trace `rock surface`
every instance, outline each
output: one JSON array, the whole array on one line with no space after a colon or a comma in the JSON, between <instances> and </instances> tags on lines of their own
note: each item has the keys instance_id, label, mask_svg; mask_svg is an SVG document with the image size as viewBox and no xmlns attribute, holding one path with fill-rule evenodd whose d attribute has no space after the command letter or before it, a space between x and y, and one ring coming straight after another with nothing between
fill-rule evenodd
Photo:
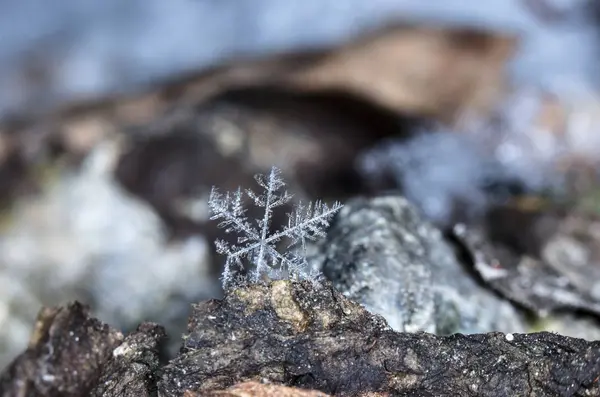
<instances>
[{"instance_id":1,"label":"rock surface","mask_svg":"<svg viewBox=\"0 0 600 397\"><path fill-rule=\"evenodd\" d=\"M160 327L147 323L126 338L90 317L82 305L74 304L67 308L50 310L51 315L41 315L41 322L29 348L0 377L1 396L146 396L198 396L233 395L226 388L245 381L259 381L318 391L332 395L383 396L387 395L436 396L470 395L475 396L574 396L599 395L600 342L590 342L549 333L525 334L490 334L440 336L424 333L399 333L392 331L381 316L373 315L326 284L283 281L259 284L231 290L222 301L212 300L195 305L179 356L160 369L156 356L157 344L164 335ZM48 374L54 375L49 384Z\"/></svg>"},{"instance_id":2,"label":"rock surface","mask_svg":"<svg viewBox=\"0 0 600 397\"><path fill-rule=\"evenodd\" d=\"M466 268L458 261L457 254L443 238L442 233L419 215L413 205L400 196L383 196L369 199L361 198L348 201L333 222L326 239L321 243L313 259L336 288L352 300L364 305L367 309L384 317L392 328L398 331L425 331L439 334L466 333L478 333L495 331L510 332L523 332L525 328L522 318L512 306L478 284Z\"/></svg>"},{"instance_id":3,"label":"rock surface","mask_svg":"<svg viewBox=\"0 0 600 397\"><path fill-rule=\"evenodd\" d=\"M598 263L586 257L589 253L585 251L592 248L583 245L564 233L556 233L544 247L545 258L535 257L528 255L519 255L508 247L499 243L489 243L483 231L469 228L459 223L454 229L454 233L471 253L476 270L489 286L507 298L543 316L551 312L567 309L583 310L588 311L597 316L600 314L600 300L592 292L597 264ZM584 274L590 274L588 281L583 278Z\"/></svg>"},{"instance_id":4,"label":"rock surface","mask_svg":"<svg viewBox=\"0 0 600 397\"><path fill-rule=\"evenodd\" d=\"M268 384L262 384L258 382L244 382L224 390L198 393L194 392L186 392L183 397L270 397L326 397L330 396L321 392L310 390L286 387L284 386Z\"/></svg>"},{"instance_id":5,"label":"rock surface","mask_svg":"<svg viewBox=\"0 0 600 397\"><path fill-rule=\"evenodd\" d=\"M96 382L98 375L104 368L105 363L109 360L115 348L121 344L124 335L89 315L89 310L76 302L68 307L51 309L43 309L40 313L27 350L14 360L12 364L4 370L0 377L0 396L56 396L73 397L86 395Z\"/></svg>"},{"instance_id":6,"label":"rock surface","mask_svg":"<svg viewBox=\"0 0 600 397\"><path fill-rule=\"evenodd\" d=\"M121 330L132 331L144 320L165 323L170 333L184 333L189 302L218 296L219 288L210 278L209 259L209 245L202 236L197 235L178 241L169 241L164 223L148 204L128 194L113 177L113 166L122 151L116 142L104 142L96 147L78 169L57 166L47 173L54 173L52 180L47 182L39 195L22 198L13 208L9 220L0 231L0 368L4 368L27 344L27 338L40 306L57 306L73 300L88 302L97 318Z\"/></svg>"},{"instance_id":7,"label":"rock surface","mask_svg":"<svg viewBox=\"0 0 600 397\"><path fill-rule=\"evenodd\" d=\"M152 323L142 323L137 330L126 337L124 341L113 351L112 358L105 364L101 375L96 385L90 394L90 397L115 396L132 396L147 397L154 396L156 391L157 372L159 368L159 344L166 336L163 326Z\"/></svg>"},{"instance_id":8,"label":"rock surface","mask_svg":"<svg viewBox=\"0 0 600 397\"><path fill-rule=\"evenodd\" d=\"M494 333L467 336L459 334L443 337L425 333L397 333L391 330L381 317L372 315L359 305L350 301L329 286L315 286L309 283L279 281L266 286L258 285L232 291L223 301L209 301L196 306L190 320L190 332L185 338L181 355L165 367L159 389L162 395L180 395L186 390L222 389L242 380L261 379L298 387L314 389L335 395L365 395L369 392L394 395L431 396L478 395L482 396L521 395L591 395L600 391L594 381L600 373L600 344L547 333L525 335Z\"/></svg>"}]
</instances>

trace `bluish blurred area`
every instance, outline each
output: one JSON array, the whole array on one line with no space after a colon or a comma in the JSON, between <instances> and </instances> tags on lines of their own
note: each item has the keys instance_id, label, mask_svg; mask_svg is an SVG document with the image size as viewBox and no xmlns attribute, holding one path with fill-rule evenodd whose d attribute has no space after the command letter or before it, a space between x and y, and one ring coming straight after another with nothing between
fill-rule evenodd
<instances>
[{"instance_id":1,"label":"bluish blurred area","mask_svg":"<svg viewBox=\"0 0 600 397\"><path fill-rule=\"evenodd\" d=\"M470 1L455 0L433 1L411 0L307 0L299 1L261 0L98 0L1 0L0 5L0 115L15 111L44 109L66 100L70 101L141 88L148 84L186 72L197 71L239 57L255 57L276 52L290 52L339 44L367 31L406 21L431 21L444 24L478 26L522 35L521 50L512 71L516 81L542 85L552 90L587 85L594 80L598 34L588 13L587 4L581 0L506 0ZM558 21L543 21L526 3L549 3L564 16Z\"/></svg>"},{"instance_id":2,"label":"bluish blurred area","mask_svg":"<svg viewBox=\"0 0 600 397\"><path fill-rule=\"evenodd\" d=\"M600 2L595 0L0 0L0 371L27 346L38 308L78 300L90 305L96 317L126 332L145 320L167 325L171 354L179 350L191 303L220 296L223 259L214 252L214 241L225 236L209 218L208 198L213 185L224 191L255 186L253 176L279 166L297 200L344 200L357 195L393 193L405 195L428 220L449 229L458 221L497 225L485 217L491 208L522 202L544 203L549 197L578 209L582 201L600 214L600 109L598 53ZM598 339L600 327L557 315L554 328L578 337ZM566 258L600 255L597 223L583 225L592 243L571 244ZM525 228L518 222L531 214L518 212L507 236L529 241L538 229L537 218ZM412 28L390 29L367 39L365 35L406 23ZM285 53L299 55L320 49L319 56L276 57ZM470 27L476 30L435 29L439 27ZM562 239L539 240L540 247ZM589 186L590 200L579 200ZM534 209L542 217L545 210L540 203ZM274 230L288 218L273 221ZM519 48L508 63L515 41ZM245 59L267 60L247 65ZM204 79L198 74L218 70Z\"/></svg>"}]
</instances>

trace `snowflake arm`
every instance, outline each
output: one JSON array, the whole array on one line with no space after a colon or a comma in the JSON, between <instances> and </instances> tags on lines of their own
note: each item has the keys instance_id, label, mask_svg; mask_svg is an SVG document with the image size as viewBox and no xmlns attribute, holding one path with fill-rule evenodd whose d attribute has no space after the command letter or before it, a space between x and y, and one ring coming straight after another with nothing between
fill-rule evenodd
<instances>
[{"instance_id":1,"label":"snowflake arm","mask_svg":"<svg viewBox=\"0 0 600 397\"><path fill-rule=\"evenodd\" d=\"M209 200L211 215L210 220L220 220L219 227L224 228L226 233L236 232L241 234L235 245L222 240L216 240L217 252L227 256L222 278L225 286L232 281L232 266L236 265L240 270L244 267L243 258L256 265L251 274L252 281L258 282L262 274L273 274L284 271L300 275L302 268L308 266L304 257L306 246L306 240L316 240L325 236L325 230L329 225L329 221L342 206L338 201L331 206L318 201L314 205L310 202L306 208L301 203L297 205L295 211L288 215L288 223L286 227L272 234L269 233L273 211L276 207L287 204L293 197L286 191L280 192L285 186L279 169L274 166L268 176L256 175L255 179L265 192L258 194L249 189L245 193L257 207L264 208L263 217L250 223L245 215L242 190L238 189L232 196L229 192L224 196L213 187ZM276 248L277 243L284 238L288 239L287 252L281 254ZM289 251L299 243L302 255Z\"/></svg>"}]
</instances>

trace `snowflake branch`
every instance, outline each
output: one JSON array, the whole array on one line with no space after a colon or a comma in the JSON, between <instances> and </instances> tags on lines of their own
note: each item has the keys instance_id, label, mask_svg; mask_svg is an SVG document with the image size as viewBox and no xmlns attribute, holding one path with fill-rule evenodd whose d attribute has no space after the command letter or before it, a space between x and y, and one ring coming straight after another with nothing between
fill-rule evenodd
<instances>
[{"instance_id":1,"label":"snowflake branch","mask_svg":"<svg viewBox=\"0 0 600 397\"><path fill-rule=\"evenodd\" d=\"M304 256L306 251L306 240L314 240L324 237L331 218L343 205L337 202L330 207L318 200L314 206L310 202L306 208L299 202L294 211L288 215L288 225L275 233L269 235L273 209L289 202L293 196L286 191L279 192L285 185L279 170L274 166L268 176L256 175L255 180L265 191L258 195L249 189L245 192L257 207L264 208L263 219L256 220L256 227L246 219L242 190L238 189L232 196L228 193L224 196L213 187L209 199L209 207L212 214L210 220L221 220L217 227L224 228L226 233L235 232L241 234L237 241L240 245L230 244L222 240L216 242L217 252L227 256L222 278L226 286L232 281L231 266L235 263L239 268L243 268L243 259L254 262L255 268L252 272L252 280L257 283L262 275L280 275L286 271L295 277L303 273L310 273ZM288 251L282 254L275 248L277 243L284 238L289 239ZM299 243L302 255L291 249Z\"/></svg>"}]
</instances>

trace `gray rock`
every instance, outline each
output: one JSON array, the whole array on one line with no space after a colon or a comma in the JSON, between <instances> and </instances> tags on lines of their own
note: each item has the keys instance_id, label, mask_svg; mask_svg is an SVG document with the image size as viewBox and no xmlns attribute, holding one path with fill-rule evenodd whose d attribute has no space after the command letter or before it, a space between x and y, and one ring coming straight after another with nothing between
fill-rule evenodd
<instances>
[{"instance_id":1,"label":"gray rock","mask_svg":"<svg viewBox=\"0 0 600 397\"><path fill-rule=\"evenodd\" d=\"M511 223L518 226L512 228L508 235L512 240L505 241L496 234L494 240L490 236L493 231L475 226L456 225L453 231L456 241L463 246L471 261L473 268L488 287L507 299L535 314L537 318L531 317L531 330L541 330L557 332L563 335L591 340L600 340L600 302L595 294L598 283L598 245L594 236L598 227L598 220L590 215L571 213L556 217L560 215L549 211L542 213L527 213L524 221L517 218L518 212L503 212L504 217L512 214ZM489 224L498 229L502 228L496 216Z\"/></svg>"},{"instance_id":2,"label":"gray rock","mask_svg":"<svg viewBox=\"0 0 600 397\"><path fill-rule=\"evenodd\" d=\"M405 199L399 196L389 196L370 199L360 198L348 202L334 220L327 237L311 256L311 261L315 267L321 267L324 274L338 290L351 299L363 305L372 312L382 315L393 329L400 331L426 331L440 334L465 333L477 333L494 331L511 332L522 332L525 326L520 314L509 304L481 286L459 262L453 249L444 239L441 232L420 217L414 207Z\"/></svg>"},{"instance_id":3,"label":"gray rock","mask_svg":"<svg viewBox=\"0 0 600 397\"><path fill-rule=\"evenodd\" d=\"M550 253L546 256L553 261L553 265L542 259L529 255L519 254L498 242L492 243L488 242L484 233L476 228L471 229L459 223L454 229L454 234L469 251L474 263L474 267L486 284L510 300L527 308L542 317L552 312L568 309L589 311L597 316L600 314L600 301L592 295L588 288L596 284L597 278L593 277L595 263L584 261L580 263L574 259L576 250L581 251L589 248L582 245L576 245L577 241L568 241L568 245L560 242L563 237L567 243L567 235L556 234L544 247ZM590 274L589 282L574 283L574 277L579 274Z\"/></svg>"},{"instance_id":4,"label":"gray rock","mask_svg":"<svg viewBox=\"0 0 600 397\"><path fill-rule=\"evenodd\" d=\"M128 194L115 180L112 170L120 151L117 142L107 141L97 146L78 169L63 169L58 166L54 178L48 182L39 195L23 198L13 208L10 219L0 232L0 369L26 346L35 316L41 306L58 305L76 299L90 303L96 316L122 330L133 330L143 319L168 324L167 329L175 335L184 331L190 302L200 299L219 295L218 285L210 274L209 263L209 246L202 236L196 235L181 241L169 241L163 222L148 204Z\"/></svg>"}]
</instances>

